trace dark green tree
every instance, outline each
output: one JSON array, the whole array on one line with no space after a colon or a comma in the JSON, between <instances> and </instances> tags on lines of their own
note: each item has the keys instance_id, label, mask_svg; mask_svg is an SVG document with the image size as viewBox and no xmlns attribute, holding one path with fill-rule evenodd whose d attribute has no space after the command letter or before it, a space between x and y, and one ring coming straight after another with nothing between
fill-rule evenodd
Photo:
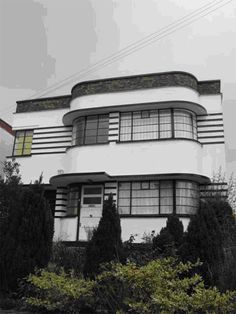
<instances>
[{"instance_id":1,"label":"dark green tree","mask_svg":"<svg viewBox=\"0 0 236 314\"><path fill-rule=\"evenodd\" d=\"M121 233L120 218L115 205L111 194L108 199L104 203L102 214L99 224L97 228L94 232L92 238L89 242L86 251L86 255L84 269L84 275L91 278L95 277L95 275L99 273L101 264L106 263L111 261L124 262L124 253L123 246L121 238Z\"/></svg>"},{"instance_id":2,"label":"dark green tree","mask_svg":"<svg viewBox=\"0 0 236 314\"><path fill-rule=\"evenodd\" d=\"M176 215L170 215L167 220L166 225L166 227L162 228L159 235L156 236L153 240L153 249L156 251L157 255L168 256L173 256L177 254L178 254L178 249L182 243L183 239L183 225L182 223Z\"/></svg>"},{"instance_id":3,"label":"dark green tree","mask_svg":"<svg viewBox=\"0 0 236 314\"><path fill-rule=\"evenodd\" d=\"M51 211L44 197L44 192L41 183L41 179L37 182L27 187L20 184L19 165L14 162L12 163L6 163L5 172L5 181L1 181L0 192L1 207L3 208L3 214L1 218L0 243L0 286L2 290L9 291L17 290L17 281L34 271L35 267L42 267L46 266L49 260L51 251L53 231L53 219ZM14 167L19 170L15 171Z\"/></svg>"},{"instance_id":4,"label":"dark green tree","mask_svg":"<svg viewBox=\"0 0 236 314\"><path fill-rule=\"evenodd\" d=\"M197 214L191 218L187 231L184 238L184 242L180 250L181 258L182 256L183 261L187 261L196 262L199 258L203 265L199 267L199 272L203 277L207 285L215 285L219 286L219 276L224 260L223 237L222 231L213 206L210 201L202 201L199 210Z\"/></svg>"}]
</instances>

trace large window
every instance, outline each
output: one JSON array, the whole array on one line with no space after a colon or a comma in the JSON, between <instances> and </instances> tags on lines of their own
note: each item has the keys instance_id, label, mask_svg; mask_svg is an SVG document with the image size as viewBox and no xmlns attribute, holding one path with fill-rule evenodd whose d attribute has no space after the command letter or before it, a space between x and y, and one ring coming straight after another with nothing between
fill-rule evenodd
<instances>
[{"instance_id":1,"label":"large window","mask_svg":"<svg viewBox=\"0 0 236 314\"><path fill-rule=\"evenodd\" d=\"M195 214L198 207L199 197L199 191L198 184L193 182L172 180L166 181L149 181L123 182L119 183L118 210L121 215L162 215L174 213L181 214Z\"/></svg>"},{"instance_id":2,"label":"large window","mask_svg":"<svg viewBox=\"0 0 236 314\"><path fill-rule=\"evenodd\" d=\"M175 109L159 109L154 110L147 110L143 111L127 112L121 113L120 118L120 141L128 141L147 140L169 138L186 138L197 139L196 115L191 112L187 110Z\"/></svg>"},{"instance_id":3,"label":"large window","mask_svg":"<svg viewBox=\"0 0 236 314\"><path fill-rule=\"evenodd\" d=\"M15 137L15 141L14 145L13 154L14 156L29 155L31 154L32 139L33 135L33 130L23 130L21 131L17 131Z\"/></svg>"},{"instance_id":4,"label":"large window","mask_svg":"<svg viewBox=\"0 0 236 314\"><path fill-rule=\"evenodd\" d=\"M82 145L91 144L104 143L108 142L108 137L109 119L109 115L90 115L92 116L82 117L76 119L73 125L72 141L72 145Z\"/></svg>"}]
</instances>

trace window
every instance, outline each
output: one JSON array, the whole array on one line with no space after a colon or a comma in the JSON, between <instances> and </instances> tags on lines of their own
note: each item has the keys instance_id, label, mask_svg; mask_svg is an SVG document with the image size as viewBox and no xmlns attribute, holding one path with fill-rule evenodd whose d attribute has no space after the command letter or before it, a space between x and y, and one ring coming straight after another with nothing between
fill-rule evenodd
<instances>
[{"instance_id":1,"label":"window","mask_svg":"<svg viewBox=\"0 0 236 314\"><path fill-rule=\"evenodd\" d=\"M67 203L67 215L77 215L78 211L79 194L79 186L73 186L75 187L70 187L69 189Z\"/></svg>"},{"instance_id":2,"label":"window","mask_svg":"<svg viewBox=\"0 0 236 314\"><path fill-rule=\"evenodd\" d=\"M108 142L109 117L108 115L90 115L92 116L82 117L76 119L73 125L72 141L72 145L87 145L91 144L104 143Z\"/></svg>"},{"instance_id":3,"label":"window","mask_svg":"<svg viewBox=\"0 0 236 314\"><path fill-rule=\"evenodd\" d=\"M15 140L13 154L15 156L30 155L31 151L32 141L33 134L33 130L23 130L21 131L17 131L15 136Z\"/></svg>"},{"instance_id":4,"label":"window","mask_svg":"<svg viewBox=\"0 0 236 314\"><path fill-rule=\"evenodd\" d=\"M193 214L197 211L199 199L199 189L197 183L186 181L164 180L162 181L147 181L125 182L119 183L118 210L121 215L156 215L160 214L165 215L174 213L181 214Z\"/></svg>"},{"instance_id":5,"label":"window","mask_svg":"<svg viewBox=\"0 0 236 314\"><path fill-rule=\"evenodd\" d=\"M154 110L147 110L143 111L127 112L121 113L120 118L120 141L154 140L156 139L173 138L186 138L197 139L196 115L191 112L187 110L175 109L158 109Z\"/></svg>"}]
</instances>

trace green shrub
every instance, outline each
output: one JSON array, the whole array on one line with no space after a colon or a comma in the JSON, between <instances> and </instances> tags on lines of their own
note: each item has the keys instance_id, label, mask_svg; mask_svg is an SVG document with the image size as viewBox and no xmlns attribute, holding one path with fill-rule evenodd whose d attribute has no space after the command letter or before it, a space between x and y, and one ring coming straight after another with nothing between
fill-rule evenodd
<instances>
[{"instance_id":1,"label":"green shrub","mask_svg":"<svg viewBox=\"0 0 236 314\"><path fill-rule=\"evenodd\" d=\"M236 298L236 292L232 292L220 293L215 287L206 289L204 283L199 275L193 273L193 268L199 264L194 265L190 263L179 263L173 258L153 260L146 265L140 267L131 262L126 265L112 262L103 266L103 271L97 276L95 280L73 278L63 272L59 274L52 273L44 270L37 275L30 275L27 281L30 286L30 292L26 297L26 303L35 309L43 311L53 311L57 313L96 313L123 314L127 313L138 314L169 314L184 313L189 314L194 313L223 314L232 313L236 308L235 300Z\"/></svg>"},{"instance_id":2,"label":"green shrub","mask_svg":"<svg viewBox=\"0 0 236 314\"><path fill-rule=\"evenodd\" d=\"M92 238L89 242L86 251L86 256L84 268L84 275L93 278L99 273L101 264L109 262L113 260L118 261L124 261L124 254L122 242L121 237L121 233L120 218L113 200L111 193L109 197L104 203L102 214L99 224L97 228L94 232Z\"/></svg>"},{"instance_id":3,"label":"green shrub","mask_svg":"<svg viewBox=\"0 0 236 314\"><path fill-rule=\"evenodd\" d=\"M60 313L86 313L89 309L93 303L92 297L93 293L94 282L89 280L75 278L67 274L63 271L59 274L45 270L43 270L36 275L30 275L27 280L28 284L28 294L26 297L26 303L29 307L34 309L38 309L42 311L49 311Z\"/></svg>"},{"instance_id":4,"label":"green shrub","mask_svg":"<svg viewBox=\"0 0 236 314\"><path fill-rule=\"evenodd\" d=\"M85 257L85 248L81 247L69 247L64 244L61 242L57 242L53 243L52 253L48 267L56 272L60 272L61 268L63 268L66 273L72 273L76 276L80 276L83 272L84 261Z\"/></svg>"}]
</instances>

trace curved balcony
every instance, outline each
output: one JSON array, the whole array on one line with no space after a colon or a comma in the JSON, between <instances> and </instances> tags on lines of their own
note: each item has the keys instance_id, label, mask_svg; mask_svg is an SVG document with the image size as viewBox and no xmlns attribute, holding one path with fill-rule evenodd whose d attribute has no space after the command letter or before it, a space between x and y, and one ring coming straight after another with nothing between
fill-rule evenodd
<instances>
[{"instance_id":1,"label":"curved balcony","mask_svg":"<svg viewBox=\"0 0 236 314\"><path fill-rule=\"evenodd\" d=\"M92 181L121 180L125 178L140 177L144 178L152 176L154 178L158 179L184 178L193 180L194 176L196 181L201 182L208 181L209 174L203 173L202 166L202 153L201 144L196 141L179 139L161 141L124 143L92 145L93 146L75 146L68 149L63 162L65 166L63 175L51 178L51 184L68 184L87 179Z\"/></svg>"}]
</instances>

